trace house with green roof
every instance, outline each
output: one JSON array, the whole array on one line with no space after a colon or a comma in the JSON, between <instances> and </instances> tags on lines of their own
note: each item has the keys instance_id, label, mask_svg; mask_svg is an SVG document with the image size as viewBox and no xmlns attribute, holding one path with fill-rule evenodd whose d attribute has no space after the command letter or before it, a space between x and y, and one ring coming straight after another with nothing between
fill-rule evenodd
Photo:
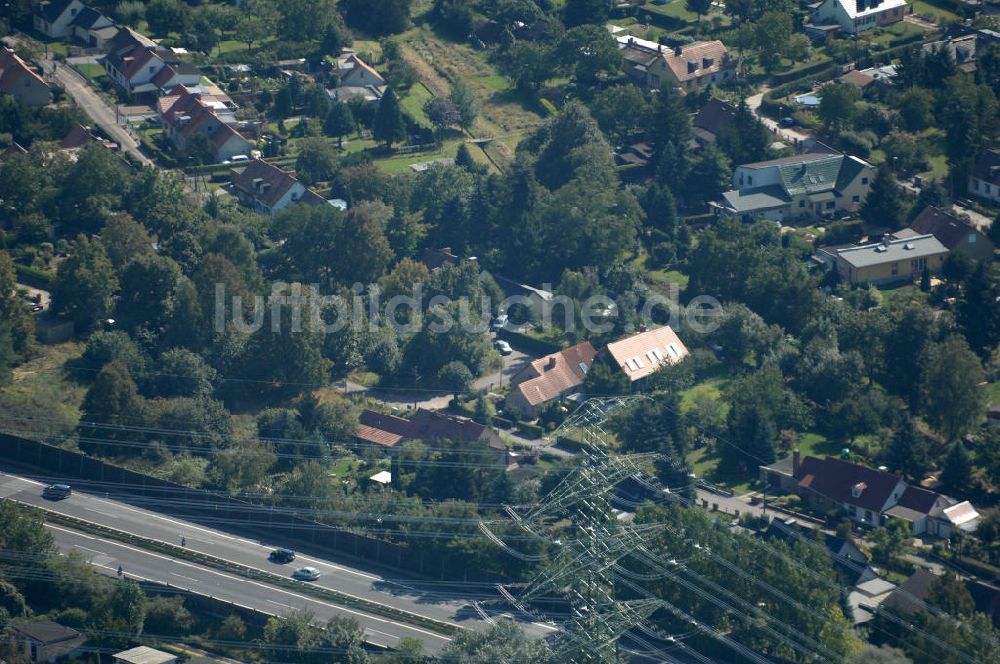
<instances>
[{"instance_id":1,"label":"house with green roof","mask_svg":"<svg viewBox=\"0 0 1000 664\"><path fill-rule=\"evenodd\" d=\"M817 152L737 166L733 178L733 189L724 193L714 206L718 214L729 214L744 218L762 217L778 222L815 219L858 210L866 198L873 176L873 166L856 157L837 153Z\"/></svg>"}]
</instances>

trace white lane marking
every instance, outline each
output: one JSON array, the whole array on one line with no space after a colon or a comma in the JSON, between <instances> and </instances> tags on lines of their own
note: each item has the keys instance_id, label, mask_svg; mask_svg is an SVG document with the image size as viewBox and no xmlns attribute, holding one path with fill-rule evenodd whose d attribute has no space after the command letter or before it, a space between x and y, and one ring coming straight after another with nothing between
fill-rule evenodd
<instances>
[{"instance_id":1,"label":"white lane marking","mask_svg":"<svg viewBox=\"0 0 1000 664\"><path fill-rule=\"evenodd\" d=\"M286 603L278 602L274 600L268 599L267 602L270 603L280 606L282 606L290 609L294 608L292 606Z\"/></svg>"},{"instance_id":2,"label":"white lane marking","mask_svg":"<svg viewBox=\"0 0 1000 664\"><path fill-rule=\"evenodd\" d=\"M175 572L171 572L172 575L186 580L194 583L198 583L198 580L193 578L182 575Z\"/></svg>"},{"instance_id":3,"label":"white lane marking","mask_svg":"<svg viewBox=\"0 0 1000 664\"><path fill-rule=\"evenodd\" d=\"M107 544L123 548L130 551L170 562L179 565L232 580L254 585L272 592L276 592L287 595L299 600L310 602L339 611L353 614L377 622L417 632L435 638L451 641L450 638L413 626L352 609L288 591L278 587L225 573L137 548L121 543L101 538L92 538ZM46 523L46 527L74 535L78 535L75 531Z\"/></svg>"}]
</instances>

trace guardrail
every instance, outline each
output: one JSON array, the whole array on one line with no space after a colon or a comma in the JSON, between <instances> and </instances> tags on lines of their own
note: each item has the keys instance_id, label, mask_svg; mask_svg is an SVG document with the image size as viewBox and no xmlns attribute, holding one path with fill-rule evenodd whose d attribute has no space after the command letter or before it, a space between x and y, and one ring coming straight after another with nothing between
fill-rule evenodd
<instances>
[{"instance_id":1,"label":"guardrail","mask_svg":"<svg viewBox=\"0 0 1000 664\"><path fill-rule=\"evenodd\" d=\"M45 513L45 520L77 531L114 540L146 550L214 569L319 598L344 607L363 611L370 614L399 621L449 636L456 634L464 628L338 591L311 585L252 567L151 538L147 538L83 520L39 507L34 507Z\"/></svg>"}]
</instances>

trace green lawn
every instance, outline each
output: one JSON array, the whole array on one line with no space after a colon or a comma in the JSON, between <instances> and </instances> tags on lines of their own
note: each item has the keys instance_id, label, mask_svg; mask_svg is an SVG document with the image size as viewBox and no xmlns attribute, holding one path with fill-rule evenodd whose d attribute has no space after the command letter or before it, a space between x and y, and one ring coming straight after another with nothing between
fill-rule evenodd
<instances>
[{"instance_id":1,"label":"green lawn","mask_svg":"<svg viewBox=\"0 0 1000 664\"><path fill-rule=\"evenodd\" d=\"M424 126L432 126L431 122L423 110L424 106L434 96L423 83L417 83L411 87L407 93L401 100L401 105L404 111L415 121Z\"/></svg>"},{"instance_id":2,"label":"green lawn","mask_svg":"<svg viewBox=\"0 0 1000 664\"><path fill-rule=\"evenodd\" d=\"M694 406L698 398L707 396L721 401L723 391L728 385L731 379L723 375L719 375L708 379L685 390L680 393L682 412L687 412ZM728 411L728 403L722 403L723 411Z\"/></svg>"},{"instance_id":3,"label":"green lawn","mask_svg":"<svg viewBox=\"0 0 1000 664\"><path fill-rule=\"evenodd\" d=\"M986 400L989 407L1000 405L1000 381L986 384L985 388L987 395Z\"/></svg>"},{"instance_id":4,"label":"green lawn","mask_svg":"<svg viewBox=\"0 0 1000 664\"><path fill-rule=\"evenodd\" d=\"M99 78L106 75L104 68L98 64L85 63L72 66L78 71L78 72L90 81L95 81Z\"/></svg>"},{"instance_id":5,"label":"green lawn","mask_svg":"<svg viewBox=\"0 0 1000 664\"><path fill-rule=\"evenodd\" d=\"M66 362L77 359L83 351L83 343L66 343L52 346L41 346L38 357L14 369L14 379L11 386L0 388L0 412L14 414L25 419L13 425L21 433L29 437L33 434L55 437L55 441L74 432L79 418L79 408L87 389L86 383L75 379L76 375L64 369Z\"/></svg>"},{"instance_id":6,"label":"green lawn","mask_svg":"<svg viewBox=\"0 0 1000 664\"><path fill-rule=\"evenodd\" d=\"M68 45L63 42L53 42L46 44L48 51L56 55L64 57L68 57Z\"/></svg>"},{"instance_id":7,"label":"green lawn","mask_svg":"<svg viewBox=\"0 0 1000 664\"><path fill-rule=\"evenodd\" d=\"M934 18L937 22L942 23L953 22L961 20L961 17L950 11L925 0L912 0L911 5L913 14L919 16L929 16Z\"/></svg>"},{"instance_id":8,"label":"green lawn","mask_svg":"<svg viewBox=\"0 0 1000 664\"><path fill-rule=\"evenodd\" d=\"M797 448L803 457L810 456L822 457L839 455L841 449L844 445L836 441L829 440L821 434L812 432L801 435L797 444Z\"/></svg>"},{"instance_id":9,"label":"green lawn","mask_svg":"<svg viewBox=\"0 0 1000 664\"><path fill-rule=\"evenodd\" d=\"M407 172L411 165L447 158L454 158L462 139L451 139L444 143L442 149L433 152L405 155L400 155L376 160L376 165L386 173L395 174Z\"/></svg>"}]
</instances>

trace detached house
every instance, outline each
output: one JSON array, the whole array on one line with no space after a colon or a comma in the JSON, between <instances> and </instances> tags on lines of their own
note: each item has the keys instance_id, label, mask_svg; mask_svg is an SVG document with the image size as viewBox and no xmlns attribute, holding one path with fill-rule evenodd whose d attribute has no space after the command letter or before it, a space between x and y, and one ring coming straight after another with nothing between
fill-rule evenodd
<instances>
[{"instance_id":1,"label":"detached house","mask_svg":"<svg viewBox=\"0 0 1000 664\"><path fill-rule=\"evenodd\" d=\"M970 194L995 203L1000 203L1000 150L988 150L977 158L974 169L970 177L968 188Z\"/></svg>"},{"instance_id":2,"label":"detached house","mask_svg":"<svg viewBox=\"0 0 1000 664\"><path fill-rule=\"evenodd\" d=\"M907 10L907 0L824 0L812 17L813 23L817 25L838 25L844 33L854 34L894 23L903 20Z\"/></svg>"},{"instance_id":3,"label":"detached house","mask_svg":"<svg viewBox=\"0 0 1000 664\"><path fill-rule=\"evenodd\" d=\"M738 166L733 177L733 190L724 193L722 199L713 205L719 213L730 214L745 218L760 216L778 222L797 218L812 219L834 214L839 211L857 211L867 196L873 176L873 166L856 157L824 152L814 152L778 159Z\"/></svg>"},{"instance_id":4,"label":"detached house","mask_svg":"<svg viewBox=\"0 0 1000 664\"><path fill-rule=\"evenodd\" d=\"M300 202L312 205L325 205L327 200L298 181L293 175L259 159L255 159L249 162L246 166L232 169L230 176L233 189L241 203L261 214L273 217L278 213L294 203Z\"/></svg>"},{"instance_id":5,"label":"detached house","mask_svg":"<svg viewBox=\"0 0 1000 664\"><path fill-rule=\"evenodd\" d=\"M765 484L796 493L804 498L810 507L822 513L841 508L856 522L865 526L878 527L884 525L888 519L897 518L906 522L914 535L927 534L948 538L955 530L972 531L978 525L979 515L970 503L907 484L903 479L886 471L831 457L823 459L809 456L801 460L797 449L792 455L790 467L787 459L760 469L761 479Z\"/></svg>"},{"instance_id":6,"label":"detached house","mask_svg":"<svg viewBox=\"0 0 1000 664\"><path fill-rule=\"evenodd\" d=\"M227 161L238 155L248 156L253 146L226 121L227 116L217 111L209 101L203 101L200 93L193 93L182 87L169 96L173 102L159 106L159 115L164 130L178 148L183 151L189 149L195 136L206 136L215 162Z\"/></svg>"},{"instance_id":7,"label":"detached house","mask_svg":"<svg viewBox=\"0 0 1000 664\"><path fill-rule=\"evenodd\" d=\"M38 3L34 8L33 23L35 30L53 39L63 38L70 35L72 31L71 24L76 17L86 6L79 0L49 0Z\"/></svg>"},{"instance_id":8,"label":"detached house","mask_svg":"<svg viewBox=\"0 0 1000 664\"><path fill-rule=\"evenodd\" d=\"M39 620L32 622L12 625L10 645L15 652L31 662L51 662L72 657L81 653L82 649L86 642L86 637L76 630L50 620Z\"/></svg>"},{"instance_id":9,"label":"detached house","mask_svg":"<svg viewBox=\"0 0 1000 664\"><path fill-rule=\"evenodd\" d=\"M702 147L715 143L719 134L732 124L738 109L730 103L713 97L700 109L692 122L691 133L696 144Z\"/></svg>"},{"instance_id":10,"label":"detached house","mask_svg":"<svg viewBox=\"0 0 1000 664\"><path fill-rule=\"evenodd\" d=\"M409 440L417 440L432 446L445 441L483 447L493 453L497 461L507 465L508 457L508 450L498 434L489 427L477 423L472 420L420 408L409 419L370 410L362 411L355 433L355 439L362 445L390 448Z\"/></svg>"},{"instance_id":11,"label":"detached house","mask_svg":"<svg viewBox=\"0 0 1000 664\"><path fill-rule=\"evenodd\" d=\"M962 254L974 260L992 260L995 248L993 242L972 224L934 206L928 206L914 219L909 228L894 234L895 238L901 239L911 235L932 235L950 252Z\"/></svg>"},{"instance_id":12,"label":"detached house","mask_svg":"<svg viewBox=\"0 0 1000 664\"><path fill-rule=\"evenodd\" d=\"M331 98L343 101L356 97L361 97L367 101L376 101L380 99L386 90L387 82L378 72L355 54L351 53L338 61L339 86L327 92Z\"/></svg>"},{"instance_id":13,"label":"detached house","mask_svg":"<svg viewBox=\"0 0 1000 664\"><path fill-rule=\"evenodd\" d=\"M842 280L852 285L880 285L918 280L926 267L933 276L939 274L949 250L932 235L906 235L910 236L897 239L890 235L881 242L831 249L835 267Z\"/></svg>"},{"instance_id":14,"label":"detached house","mask_svg":"<svg viewBox=\"0 0 1000 664\"><path fill-rule=\"evenodd\" d=\"M597 353L590 342L585 342L561 351L535 360L525 367L511 378L511 391L505 402L506 409L517 413L524 417L537 417L539 407L554 400L568 397L583 383Z\"/></svg>"},{"instance_id":15,"label":"detached house","mask_svg":"<svg viewBox=\"0 0 1000 664\"><path fill-rule=\"evenodd\" d=\"M85 5L77 14L70 24L71 35L79 41L93 48L104 48L109 41L117 34L118 30L113 21L101 13Z\"/></svg>"},{"instance_id":16,"label":"detached house","mask_svg":"<svg viewBox=\"0 0 1000 664\"><path fill-rule=\"evenodd\" d=\"M198 86L202 78L202 72L195 66L182 61L177 54L169 49L163 48L142 35L128 28L123 28L108 44L109 53L104 58L105 69L110 78L118 85L129 92L135 94L151 93L159 94L172 89L179 85L194 87Z\"/></svg>"},{"instance_id":17,"label":"detached house","mask_svg":"<svg viewBox=\"0 0 1000 664\"><path fill-rule=\"evenodd\" d=\"M651 330L647 330L607 345L606 351L610 361L626 374L634 385L651 375L661 368L681 362L690 352L669 325Z\"/></svg>"},{"instance_id":18,"label":"detached house","mask_svg":"<svg viewBox=\"0 0 1000 664\"><path fill-rule=\"evenodd\" d=\"M26 106L33 107L44 106L51 102L51 91L47 83L13 51L6 47L0 47L0 92L10 95Z\"/></svg>"},{"instance_id":19,"label":"detached house","mask_svg":"<svg viewBox=\"0 0 1000 664\"><path fill-rule=\"evenodd\" d=\"M698 90L710 85L718 85L736 79L736 62L721 41L698 42L672 48L653 42L629 36L617 37L627 74L639 84L650 89L658 89L664 85L671 85L679 88L683 91Z\"/></svg>"}]
</instances>

